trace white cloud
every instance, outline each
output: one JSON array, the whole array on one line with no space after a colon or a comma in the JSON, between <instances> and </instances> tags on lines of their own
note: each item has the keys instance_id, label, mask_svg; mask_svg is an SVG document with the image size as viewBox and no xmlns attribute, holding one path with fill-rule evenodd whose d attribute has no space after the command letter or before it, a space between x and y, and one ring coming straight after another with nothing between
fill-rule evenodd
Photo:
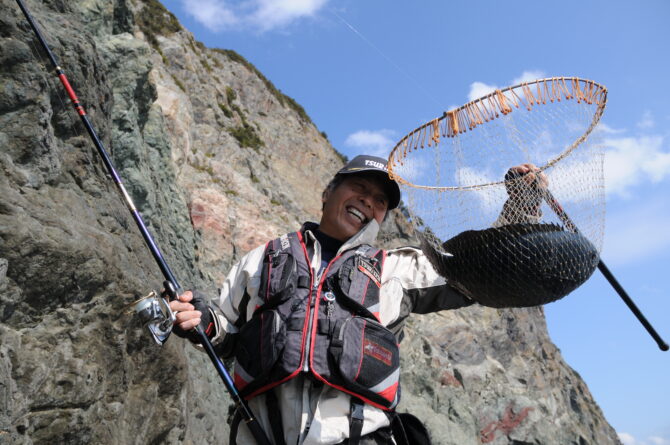
<instances>
[{"instance_id":1,"label":"white cloud","mask_svg":"<svg viewBox=\"0 0 670 445\"><path fill-rule=\"evenodd\" d=\"M295 20L304 17L312 17L320 8L324 6L327 0L256 0L257 4L257 8L251 17L254 22L261 27L264 31L279 27L285 26Z\"/></svg>"},{"instance_id":2,"label":"white cloud","mask_svg":"<svg viewBox=\"0 0 670 445\"><path fill-rule=\"evenodd\" d=\"M182 7L197 21L211 31L216 32L235 26L239 23L239 19L234 11L221 0L182 0Z\"/></svg>"},{"instance_id":3,"label":"white cloud","mask_svg":"<svg viewBox=\"0 0 670 445\"><path fill-rule=\"evenodd\" d=\"M663 149L664 141L663 136L643 136L639 137L608 138L603 141L605 148L605 175L607 191L624 197L628 196L630 188L645 182L658 183L670 175L670 152Z\"/></svg>"},{"instance_id":4,"label":"white cloud","mask_svg":"<svg viewBox=\"0 0 670 445\"><path fill-rule=\"evenodd\" d=\"M214 32L233 29L254 28L260 31L267 31L286 26L301 18L314 16L329 0L248 0L240 2L236 2L229 0L181 0L182 6L190 15L207 28Z\"/></svg>"},{"instance_id":5,"label":"white cloud","mask_svg":"<svg viewBox=\"0 0 670 445\"><path fill-rule=\"evenodd\" d=\"M501 208L507 197L505 190L501 187L485 187L487 188L475 189L466 193L472 193L477 198L481 212L485 215L484 219L489 218L493 215L497 216ZM455 173L455 183L461 186L473 186L497 182L501 179L487 171L476 170L469 167L464 167L459 169Z\"/></svg>"},{"instance_id":6,"label":"white cloud","mask_svg":"<svg viewBox=\"0 0 670 445\"><path fill-rule=\"evenodd\" d=\"M512 80L511 84L514 85L519 84L523 82L528 82L544 78L547 76L543 71L535 70L528 70L530 71L525 71L518 77Z\"/></svg>"},{"instance_id":7,"label":"white cloud","mask_svg":"<svg viewBox=\"0 0 670 445\"><path fill-rule=\"evenodd\" d=\"M660 254L670 249L670 233L667 229L667 222L670 218L670 210L667 205L665 196L659 196L652 198L648 197L642 200L626 205L624 209L615 213L609 212L607 223L603 253L603 258L610 262L617 264L628 264Z\"/></svg>"},{"instance_id":8,"label":"white cloud","mask_svg":"<svg viewBox=\"0 0 670 445\"><path fill-rule=\"evenodd\" d=\"M562 203L575 202L582 202L592 201L596 196L596 190L602 187L601 181L602 177L600 173L602 158L593 157L567 162L559 162L545 172L548 178L550 190L558 201Z\"/></svg>"},{"instance_id":9,"label":"white cloud","mask_svg":"<svg viewBox=\"0 0 670 445\"><path fill-rule=\"evenodd\" d=\"M427 158L423 157L412 157L411 160L407 159L401 164L397 162L393 169L394 173L410 183L418 185L435 186L442 185L430 180L435 178L426 177L425 172L429 171L433 166ZM408 192L413 193L421 189L418 189L400 184L402 189L409 188Z\"/></svg>"},{"instance_id":10,"label":"white cloud","mask_svg":"<svg viewBox=\"0 0 670 445\"><path fill-rule=\"evenodd\" d=\"M638 123L637 122L637 127L644 130L647 129L653 128L655 124L655 122L651 113L648 109L647 111L644 112L642 117Z\"/></svg>"},{"instance_id":11,"label":"white cloud","mask_svg":"<svg viewBox=\"0 0 670 445\"><path fill-rule=\"evenodd\" d=\"M468 94L468 101L472 101L488 94L500 88L495 85L491 85L476 81L470 85L470 90Z\"/></svg>"},{"instance_id":12,"label":"white cloud","mask_svg":"<svg viewBox=\"0 0 670 445\"><path fill-rule=\"evenodd\" d=\"M470 90L468 94L468 102L477 99L490 93L502 87L496 85L483 83L484 82L475 81L470 86ZM521 72L522 74L513 79L509 85L515 85L524 82L532 81L546 77L544 72L537 70L529 70Z\"/></svg>"},{"instance_id":13,"label":"white cloud","mask_svg":"<svg viewBox=\"0 0 670 445\"><path fill-rule=\"evenodd\" d=\"M374 155L386 158L396 143L395 138L395 133L393 130L385 129L379 130L361 130L349 135L345 141L345 145L357 148L364 150L366 154Z\"/></svg>"},{"instance_id":14,"label":"white cloud","mask_svg":"<svg viewBox=\"0 0 670 445\"><path fill-rule=\"evenodd\" d=\"M594 135L600 134L604 135L608 135L625 133L626 129L618 129L611 127L608 125L602 122L600 122L596 127L593 132Z\"/></svg>"},{"instance_id":15,"label":"white cloud","mask_svg":"<svg viewBox=\"0 0 670 445\"><path fill-rule=\"evenodd\" d=\"M630 434L624 432L620 433L617 433L619 438L624 445L670 445L670 440L657 436L652 436L648 437L648 441L640 441Z\"/></svg>"}]
</instances>

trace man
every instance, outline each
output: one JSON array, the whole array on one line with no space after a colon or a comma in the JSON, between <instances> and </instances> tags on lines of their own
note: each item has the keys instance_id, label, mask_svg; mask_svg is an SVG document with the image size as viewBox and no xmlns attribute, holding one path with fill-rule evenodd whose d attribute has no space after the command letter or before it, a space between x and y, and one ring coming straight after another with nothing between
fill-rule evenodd
<instances>
[{"instance_id":1,"label":"man","mask_svg":"<svg viewBox=\"0 0 670 445\"><path fill-rule=\"evenodd\" d=\"M299 232L285 235L251 251L232 267L218 299L207 305L200 295L186 292L169 305L177 314L175 333L189 337L189 331L200 323L223 356L236 356L235 380L267 434L277 444L373 444L404 443L405 437L392 437L393 410L399 399L399 354L397 346L405 319L411 313L425 313L467 306L474 303L454 289L435 272L419 248L407 247L384 251L372 247L387 212L397 207L400 200L399 186L387 176L386 159L370 156L357 156L336 174L322 194L323 213L319 224L305 223ZM247 426L234 424L231 430L231 443L254 444ZM536 169L533 165L525 164L512 169L533 181Z\"/></svg>"}]
</instances>

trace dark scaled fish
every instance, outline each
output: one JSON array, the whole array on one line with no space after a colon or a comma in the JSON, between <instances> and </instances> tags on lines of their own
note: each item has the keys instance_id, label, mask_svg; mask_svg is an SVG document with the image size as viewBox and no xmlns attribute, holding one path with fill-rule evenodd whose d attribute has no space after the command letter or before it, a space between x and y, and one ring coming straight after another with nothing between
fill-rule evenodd
<instances>
[{"instance_id":1,"label":"dark scaled fish","mask_svg":"<svg viewBox=\"0 0 670 445\"><path fill-rule=\"evenodd\" d=\"M421 248L437 272L448 280L451 285L475 301L483 305L497 308L508 307L527 307L545 304L560 299L580 286L592 275L599 261L599 255L594 245L581 234L565 230L556 224L512 224L496 228L466 231L443 243L441 252L424 239Z\"/></svg>"}]
</instances>

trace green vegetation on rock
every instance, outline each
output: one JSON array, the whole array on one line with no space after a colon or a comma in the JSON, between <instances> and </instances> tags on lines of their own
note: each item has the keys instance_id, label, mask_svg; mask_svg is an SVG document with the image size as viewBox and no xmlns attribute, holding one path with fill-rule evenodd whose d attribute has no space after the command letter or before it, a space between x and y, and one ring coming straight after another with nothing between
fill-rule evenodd
<instances>
[{"instance_id":1,"label":"green vegetation on rock","mask_svg":"<svg viewBox=\"0 0 670 445\"><path fill-rule=\"evenodd\" d=\"M233 116L233 112L225 105L221 103L218 103L219 107L224 114L227 118L232 118Z\"/></svg>"},{"instance_id":2,"label":"green vegetation on rock","mask_svg":"<svg viewBox=\"0 0 670 445\"><path fill-rule=\"evenodd\" d=\"M274 85L271 81L264 76L255 66L242 56L233 50L215 48L211 50L224 55L233 61L241 64L252 72L256 74L266 87L282 106L287 106L297 112L301 119L305 122L312 123L310 118L302 106L297 103L294 99L284 94L278 89Z\"/></svg>"},{"instance_id":3,"label":"green vegetation on rock","mask_svg":"<svg viewBox=\"0 0 670 445\"><path fill-rule=\"evenodd\" d=\"M191 166L198 171L209 174L210 176L214 176L214 172L213 168L209 165L205 165L199 164L197 161L193 163L190 163Z\"/></svg>"},{"instance_id":4,"label":"green vegetation on rock","mask_svg":"<svg viewBox=\"0 0 670 445\"><path fill-rule=\"evenodd\" d=\"M264 143L253 127L245 121L242 125L238 126L228 129L229 134L231 134L239 143L241 147L248 147L253 149L257 152L260 147L264 146Z\"/></svg>"},{"instance_id":5,"label":"green vegetation on rock","mask_svg":"<svg viewBox=\"0 0 670 445\"><path fill-rule=\"evenodd\" d=\"M284 94L285 95L283 95L286 101L288 106L294 110L300 117L303 121L311 123L312 122L310 118L307 114L303 107L299 104L291 97Z\"/></svg>"},{"instance_id":6,"label":"green vegetation on rock","mask_svg":"<svg viewBox=\"0 0 670 445\"><path fill-rule=\"evenodd\" d=\"M136 15L136 23L145 35L148 41L154 48L159 49L158 41L156 37L158 35L168 36L183 29L175 16L170 12L157 0L141 0L143 7L142 12Z\"/></svg>"},{"instance_id":7,"label":"green vegetation on rock","mask_svg":"<svg viewBox=\"0 0 670 445\"><path fill-rule=\"evenodd\" d=\"M209 72L212 72L212 68L204 57L203 59L202 57L201 62L201 63L205 69Z\"/></svg>"},{"instance_id":8,"label":"green vegetation on rock","mask_svg":"<svg viewBox=\"0 0 670 445\"><path fill-rule=\"evenodd\" d=\"M233 88L229 86L226 86L226 98L228 103L231 104L237 97L237 95Z\"/></svg>"},{"instance_id":9,"label":"green vegetation on rock","mask_svg":"<svg viewBox=\"0 0 670 445\"><path fill-rule=\"evenodd\" d=\"M176 77L177 76L172 75L173 80L178 87L184 92L186 92L186 89L182 82Z\"/></svg>"},{"instance_id":10,"label":"green vegetation on rock","mask_svg":"<svg viewBox=\"0 0 670 445\"><path fill-rule=\"evenodd\" d=\"M344 165L345 164L349 162L349 158L345 155L343 154L333 147L332 148L333 150L337 157L338 156L340 158Z\"/></svg>"}]
</instances>

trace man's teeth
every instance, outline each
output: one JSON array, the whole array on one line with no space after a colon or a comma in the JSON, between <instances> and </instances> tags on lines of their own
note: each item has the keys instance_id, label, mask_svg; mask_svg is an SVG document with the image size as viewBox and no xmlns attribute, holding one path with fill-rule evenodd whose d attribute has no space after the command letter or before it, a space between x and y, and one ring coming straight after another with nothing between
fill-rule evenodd
<instances>
[{"instance_id":1,"label":"man's teeth","mask_svg":"<svg viewBox=\"0 0 670 445\"><path fill-rule=\"evenodd\" d=\"M352 214L361 220L361 222L365 222L366 218L365 217L361 212L356 209L352 207L351 207L347 210Z\"/></svg>"}]
</instances>

